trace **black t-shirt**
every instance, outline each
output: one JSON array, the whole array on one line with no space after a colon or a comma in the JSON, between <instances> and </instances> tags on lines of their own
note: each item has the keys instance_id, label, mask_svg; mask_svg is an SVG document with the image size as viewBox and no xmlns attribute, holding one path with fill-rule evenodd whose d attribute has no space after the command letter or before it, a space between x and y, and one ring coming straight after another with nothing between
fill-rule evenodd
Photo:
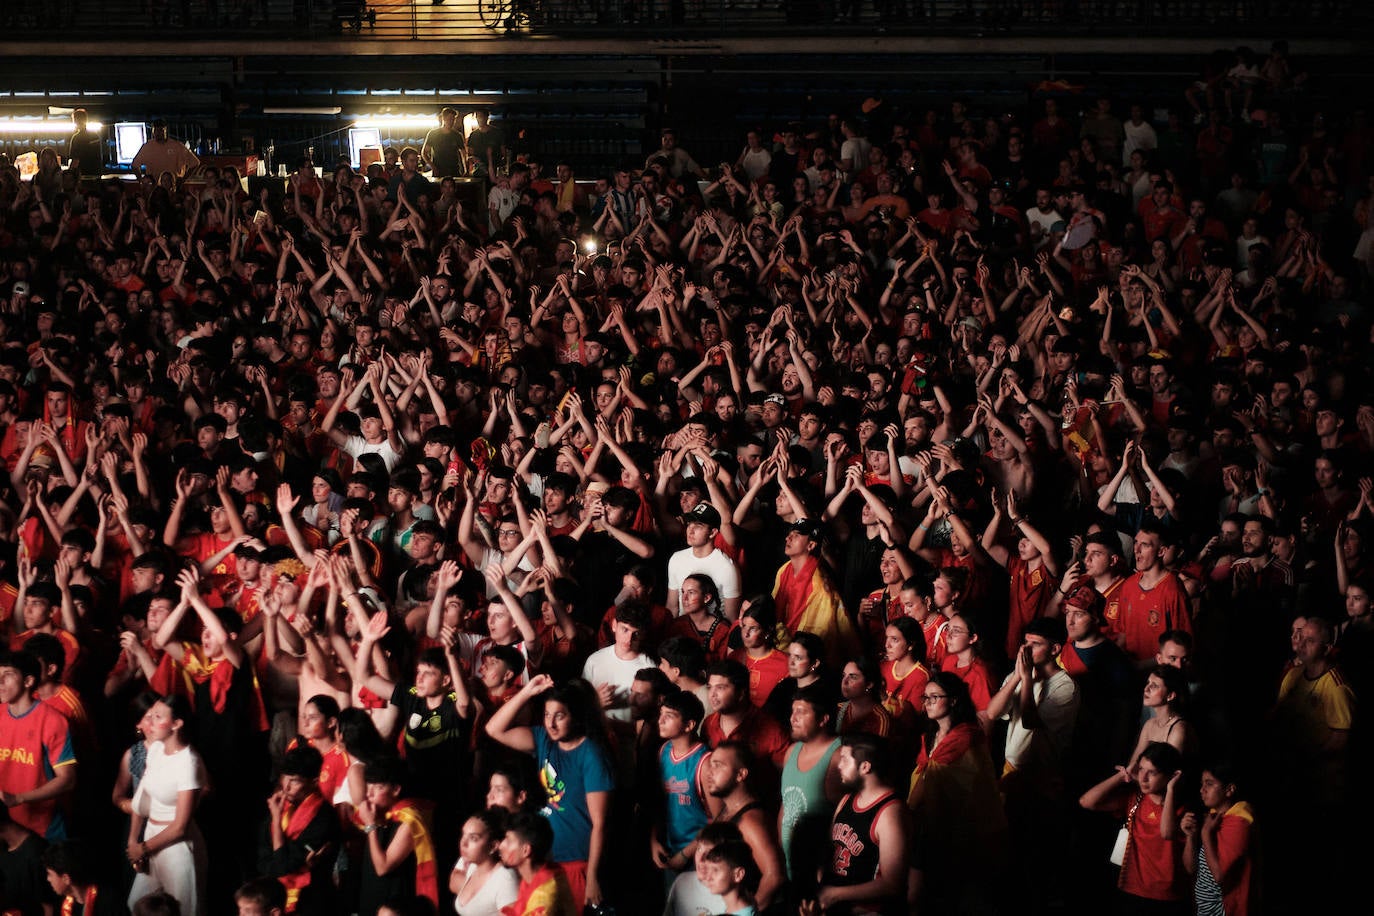
<instances>
[{"instance_id":1,"label":"black t-shirt","mask_svg":"<svg viewBox=\"0 0 1374 916\"><path fill-rule=\"evenodd\" d=\"M431 166L435 177L447 177L461 174L460 152L463 147L461 131L437 128L430 131L425 140L425 145L432 149Z\"/></svg>"},{"instance_id":2,"label":"black t-shirt","mask_svg":"<svg viewBox=\"0 0 1374 916\"><path fill-rule=\"evenodd\" d=\"M53 899L46 877L42 856L47 844L43 839L31 834L13 852L0 843L0 899L6 908L12 908L24 916L37 916L43 912L42 904Z\"/></svg>"},{"instance_id":3,"label":"black t-shirt","mask_svg":"<svg viewBox=\"0 0 1374 916\"><path fill-rule=\"evenodd\" d=\"M104 145L100 136L90 131L82 131L73 134L69 141L69 158L79 161L81 175L99 175L104 169Z\"/></svg>"},{"instance_id":4,"label":"black t-shirt","mask_svg":"<svg viewBox=\"0 0 1374 916\"><path fill-rule=\"evenodd\" d=\"M407 796L437 800L452 800L462 793L462 780L454 775L464 772L472 722L459 716L453 693L446 694L437 708L430 708L426 699L419 696L413 686L397 685L389 701L400 709L405 755L408 771Z\"/></svg>"},{"instance_id":5,"label":"black t-shirt","mask_svg":"<svg viewBox=\"0 0 1374 916\"><path fill-rule=\"evenodd\" d=\"M396 867L386 875L377 875L371 856L365 848L361 857L362 865L357 912L358 916L376 916L380 908L393 898L413 896L415 892L417 859L413 851ZM378 823L376 833L382 849L387 849L400 826L400 822L383 819Z\"/></svg>"}]
</instances>

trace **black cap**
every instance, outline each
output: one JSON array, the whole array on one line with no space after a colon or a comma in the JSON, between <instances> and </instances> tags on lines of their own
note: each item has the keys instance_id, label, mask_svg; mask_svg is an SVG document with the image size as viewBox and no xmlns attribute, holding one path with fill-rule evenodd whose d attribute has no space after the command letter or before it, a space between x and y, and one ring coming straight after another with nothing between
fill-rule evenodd
<instances>
[{"instance_id":1,"label":"black cap","mask_svg":"<svg viewBox=\"0 0 1374 916\"><path fill-rule=\"evenodd\" d=\"M787 531L799 533L818 543L822 538L824 529L822 523L818 520L806 518L802 518L788 525Z\"/></svg>"},{"instance_id":2,"label":"black cap","mask_svg":"<svg viewBox=\"0 0 1374 916\"><path fill-rule=\"evenodd\" d=\"M713 529L719 529L721 524L721 517L718 511L709 503L701 502L682 517L685 523L701 523Z\"/></svg>"}]
</instances>

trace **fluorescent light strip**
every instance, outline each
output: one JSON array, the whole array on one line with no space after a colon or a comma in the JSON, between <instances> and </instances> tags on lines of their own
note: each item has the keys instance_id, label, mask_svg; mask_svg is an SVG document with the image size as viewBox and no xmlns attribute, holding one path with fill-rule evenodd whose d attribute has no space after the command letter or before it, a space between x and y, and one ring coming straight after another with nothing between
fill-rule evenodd
<instances>
[{"instance_id":1,"label":"fluorescent light strip","mask_svg":"<svg viewBox=\"0 0 1374 916\"><path fill-rule=\"evenodd\" d=\"M41 134L64 135L73 132L74 128L70 119L57 119L35 118L33 119L0 119L0 134ZM95 132L102 130L104 125L97 121L90 121L87 125L88 130Z\"/></svg>"},{"instance_id":2,"label":"fluorescent light strip","mask_svg":"<svg viewBox=\"0 0 1374 916\"><path fill-rule=\"evenodd\" d=\"M406 129L410 128L433 127L438 125L437 113L432 115L387 115L361 116L357 118L353 126L361 128Z\"/></svg>"},{"instance_id":3,"label":"fluorescent light strip","mask_svg":"<svg viewBox=\"0 0 1374 916\"><path fill-rule=\"evenodd\" d=\"M261 110L265 114L300 115L323 115L328 116L339 115L341 111L341 106L325 106L307 107L265 107Z\"/></svg>"}]
</instances>

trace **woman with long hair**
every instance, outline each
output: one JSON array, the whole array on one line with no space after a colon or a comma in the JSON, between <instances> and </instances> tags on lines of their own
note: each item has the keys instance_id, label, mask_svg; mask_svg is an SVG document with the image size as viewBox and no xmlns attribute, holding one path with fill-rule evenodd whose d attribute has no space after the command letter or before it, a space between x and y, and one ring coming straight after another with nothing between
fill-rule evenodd
<instances>
[{"instance_id":1,"label":"woman with long hair","mask_svg":"<svg viewBox=\"0 0 1374 916\"><path fill-rule=\"evenodd\" d=\"M515 696L502 705L485 725L488 736L510 748L534 755L553 833L551 858L563 866L576 905L595 906L603 901L599 870L603 864L608 836L611 794L615 783L614 766L607 742L604 720L594 687L578 678L556 687L551 676L540 674L530 680ZM539 726L516 725L516 717L535 698L545 694Z\"/></svg>"},{"instance_id":2,"label":"woman with long hair","mask_svg":"<svg viewBox=\"0 0 1374 916\"><path fill-rule=\"evenodd\" d=\"M336 699L326 694L317 694L306 701L301 713L299 728L299 736L322 755L323 763L319 783L321 795L331 804L345 804L350 802L348 776L352 760L343 745L340 735L340 716L342 712ZM299 739L295 739L290 746L295 746Z\"/></svg>"},{"instance_id":3,"label":"woman with long hair","mask_svg":"<svg viewBox=\"0 0 1374 916\"><path fill-rule=\"evenodd\" d=\"M1186 758L1193 751L1196 734L1186 718L1188 689L1185 675L1181 669L1166 665L1157 665L1149 671L1143 693L1143 708L1150 711L1150 718L1142 725L1136 746L1127 768L1133 771L1145 747L1154 742L1168 743Z\"/></svg>"},{"instance_id":4,"label":"woman with long hair","mask_svg":"<svg viewBox=\"0 0 1374 916\"><path fill-rule=\"evenodd\" d=\"M922 695L927 725L911 777L907 801L923 838L919 845L928 855L922 867L924 879L923 895L934 911L996 911L985 909L997 899L987 895L997 893L997 875L1005 863L1007 829L996 774L986 738L966 684L957 674L944 671L933 673ZM981 908L968 905L981 899Z\"/></svg>"},{"instance_id":5,"label":"woman with long hair","mask_svg":"<svg viewBox=\"0 0 1374 916\"><path fill-rule=\"evenodd\" d=\"M335 804L345 804L356 806L365 800L366 791L363 776L366 765L387 755L390 749L366 710L355 708L342 709L337 715L340 745L349 759L347 775L341 786L347 786L348 796Z\"/></svg>"},{"instance_id":6,"label":"woman with long hair","mask_svg":"<svg viewBox=\"0 0 1374 916\"><path fill-rule=\"evenodd\" d=\"M783 726L789 728L793 697L798 689L819 683L833 692L835 688L833 677L826 667L825 656L826 650L824 642L812 633L802 631L793 635L785 653L787 662L787 676L780 681L769 694L765 707Z\"/></svg>"},{"instance_id":7,"label":"woman with long hair","mask_svg":"<svg viewBox=\"0 0 1374 916\"><path fill-rule=\"evenodd\" d=\"M765 594L748 599L741 612L737 628L743 646L730 652L730 657L745 665L750 674L749 689L751 704L756 707L764 706L774 689L790 673L787 655L775 648L777 630L772 597Z\"/></svg>"},{"instance_id":8,"label":"woman with long hair","mask_svg":"<svg viewBox=\"0 0 1374 916\"><path fill-rule=\"evenodd\" d=\"M685 578L679 590L680 616L674 619L667 636L686 636L701 643L707 656L707 664L727 658L730 624L723 614L719 591L713 579L705 574L694 573Z\"/></svg>"},{"instance_id":9,"label":"woman with long hair","mask_svg":"<svg viewBox=\"0 0 1374 916\"><path fill-rule=\"evenodd\" d=\"M942 628L947 652L939 670L957 675L967 686L979 720L986 732L992 726L986 714L995 686L989 667L980 654L978 646L980 638L979 624L970 616L956 612Z\"/></svg>"},{"instance_id":10,"label":"woman with long hair","mask_svg":"<svg viewBox=\"0 0 1374 916\"><path fill-rule=\"evenodd\" d=\"M145 772L131 803L133 809L127 847L128 859L137 872L128 900L130 908L147 895L163 890L178 900L184 916L201 916L206 910L206 887L207 859L204 841L194 820L195 805L206 786L205 770L199 755L190 744L186 731L193 718L189 703L180 696L165 696L152 705L144 719L145 738L150 741Z\"/></svg>"},{"instance_id":11,"label":"woman with long hair","mask_svg":"<svg viewBox=\"0 0 1374 916\"><path fill-rule=\"evenodd\" d=\"M884 704L901 728L913 729L921 716L921 697L931 674L925 664L926 642L922 626L911 617L900 617L887 624L884 635L884 660L880 665L885 689Z\"/></svg>"},{"instance_id":12,"label":"woman with long hair","mask_svg":"<svg viewBox=\"0 0 1374 916\"><path fill-rule=\"evenodd\" d=\"M313 476L311 484L311 501L301 512L301 519L320 533L322 541L328 546L332 546L339 538L339 517L344 499L344 486L337 471L331 468L323 468Z\"/></svg>"},{"instance_id":13,"label":"woman with long hair","mask_svg":"<svg viewBox=\"0 0 1374 916\"><path fill-rule=\"evenodd\" d=\"M460 856L449 877L449 890L454 896L454 906L458 916L500 916L504 907L514 902L518 897L519 881L515 872L502 864L497 848L505 834L507 813L498 807L474 812L463 825L459 843Z\"/></svg>"}]
</instances>

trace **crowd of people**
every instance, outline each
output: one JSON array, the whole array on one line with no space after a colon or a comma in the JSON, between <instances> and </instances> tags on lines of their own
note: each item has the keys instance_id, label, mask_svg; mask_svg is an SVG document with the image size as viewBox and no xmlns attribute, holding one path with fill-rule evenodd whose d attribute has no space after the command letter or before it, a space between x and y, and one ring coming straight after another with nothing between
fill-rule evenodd
<instances>
[{"instance_id":1,"label":"crowd of people","mask_svg":"<svg viewBox=\"0 0 1374 916\"><path fill-rule=\"evenodd\" d=\"M357 172L343 163L319 177L308 159L277 188L153 148L143 177L111 179L45 154L32 181L0 167L0 516L0 703L0 911L28 914L563 914L1227 913L1314 905L1357 879L1367 746L1356 709L1371 676L1374 407L1369 358L1374 134L1359 111L1313 106L1279 46L1253 80L1222 67L1161 115L1130 99L1105 97L1073 116L1047 98L989 118L958 99L922 114L867 101L850 114L750 131L737 160L702 169L669 128L652 154L581 182L563 161L547 173L485 121L466 137L449 111L426 143ZM454 174L489 180L486 210L463 205Z\"/></svg>"}]
</instances>

